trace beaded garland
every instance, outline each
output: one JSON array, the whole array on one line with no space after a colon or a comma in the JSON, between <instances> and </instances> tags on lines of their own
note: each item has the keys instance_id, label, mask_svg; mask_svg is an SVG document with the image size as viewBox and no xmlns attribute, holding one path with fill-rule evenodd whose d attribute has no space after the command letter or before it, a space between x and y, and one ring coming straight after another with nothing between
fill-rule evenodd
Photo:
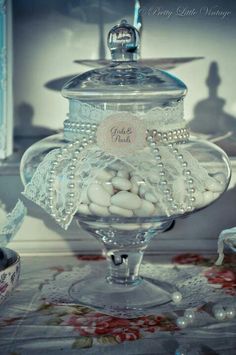
<instances>
[{"instance_id":1,"label":"beaded garland","mask_svg":"<svg viewBox=\"0 0 236 355\"><path fill-rule=\"evenodd\" d=\"M170 130L166 132L164 132L158 131L154 129L152 130L147 129L146 134L146 139L150 136L152 136L154 142L165 144L167 144L173 142L179 142L183 143L187 141L189 138L189 131L185 128L182 128L178 129ZM65 132L70 132L76 134L89 134L91 130L96 130L97 128L97 124L95 123L91 123L85 122L83 123L71 121L72 120L68 119L64 121L64 128Z\"/></svg>"},{"instance_id":2,"label":"beaded garland","mask_svg":"<svg viewBox=\"0 0 236 355\"><path fill-rule=\"evenodd\" d=\"M48 199L47 201L50 214L60 224L68 225L73 209L77 208L76 207L75 200L75 194L76 186L74 181L75 179L76 164L78 161L77 157L88 145L92 145L95 141L95 135L96 129L95 125L85 126L85 131L88 137L85 137L80 140L76 140L72 143L68 143L67 146L61 148L59 153L57 154L56 159L51 161L51 168L49 172L49 178L46 182L47 185ZM71 163L68 167L67 177L69 182L67 186L69 191L66 197L67 201L66 205L67 209L63 214L59 215L59 212L56 206L55 195L54 196L55 188L55 183L57 174L59 171L60 164L63 160L68 154L71 154Z\"/></svg>"}]
</instances>

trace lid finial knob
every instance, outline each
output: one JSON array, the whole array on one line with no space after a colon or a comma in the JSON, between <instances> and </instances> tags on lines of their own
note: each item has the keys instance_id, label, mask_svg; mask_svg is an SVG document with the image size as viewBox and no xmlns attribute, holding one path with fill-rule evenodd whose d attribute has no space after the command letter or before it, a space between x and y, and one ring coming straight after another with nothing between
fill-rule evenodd
<instances>
[{"instance_id":1,"label":"lid finial knob","mask_svg":"<svg viewBox=\"0 0 236 355\"><path fill-rule=\"evenodd\" d=\"M138 58L140 42L140 38L139 33L135 27L129 24L126 20L122 20L119 24L113 27L110 31L108 35L108 46L111 52L112 61L136 61Z\"/></svg>"}]
</instances>

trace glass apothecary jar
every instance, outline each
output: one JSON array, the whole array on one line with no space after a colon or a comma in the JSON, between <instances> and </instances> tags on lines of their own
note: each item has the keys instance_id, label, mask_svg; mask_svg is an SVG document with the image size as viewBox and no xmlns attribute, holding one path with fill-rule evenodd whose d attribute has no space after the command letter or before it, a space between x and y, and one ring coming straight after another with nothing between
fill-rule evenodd
<instances>
[{"instance_id":1,"label":"glass apothecary jar","mask_svg":"<svg viewBox=\"0 0 236 355\"><path fill-rule=\"evenodd\" d=\"M139 43L139 35L136 29L123 20L120 24L112 28L108 36L108 45L111 52L112 61L109 66L89 71L77 76L64 85L62 92L63 96L69 99L69 112L64 124L64 132L47 138L33 145L23 156L21 166L21 175L25 188L25 195L46 210L63 228L67 228L73 217L85 229L94 235L102 244L108 259L108 274L105 279L76 284L70 290L73 300L106 311L109 304L109 312L130 316L138 310L141 314L163 303L171 302L171 285L155 284L139 277L139 268L145 248L156 234L168 227L173 220L203 208L218 199L227 188L230 177L230 169L227 155L214 144L192 137L184 119L183 102L187 89L184 83L167 72L153 68L141 66L138 61Z\"/></svg>"}]
</instances>

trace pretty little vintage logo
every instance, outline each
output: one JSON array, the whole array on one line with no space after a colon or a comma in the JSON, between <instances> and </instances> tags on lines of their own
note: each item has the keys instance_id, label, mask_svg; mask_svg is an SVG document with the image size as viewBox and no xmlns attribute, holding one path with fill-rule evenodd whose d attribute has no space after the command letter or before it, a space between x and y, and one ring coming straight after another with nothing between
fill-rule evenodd
<instances>
[{"instance_id":1,"label":"pretty little vintage logo","mask_svg":"<svg viewBox=\"0 0 236 355\"><path fill-rule=\"evenodd\" d=\"M194 7L182 6L171 7L151 6L144 6L139 9L139 13L144 16L153 16L164 17L169 19L173 17L179 17L183 18L194 17L206 17L211 18L213 17L221 19L226 19L232 15L232 11L230 9L221 7L217 5L211 6Z\"/></svg>"},{"instance_id":2,"label":"pretty little vintage logo","mask_svg":"<svg viewBox=\"0 0 236 355\"><path fill-rule=\"evenodd\" d=\"M133 153L138 150L143 148L146 143L146 130L144 125L142 121L136 117L130 114L124 113L126 114L115 114L108 117L103 121L102 121L97 130L97 142L98 146L106 152L108 152L116 156L125 156Z\"/></svg>"}]
</instances>

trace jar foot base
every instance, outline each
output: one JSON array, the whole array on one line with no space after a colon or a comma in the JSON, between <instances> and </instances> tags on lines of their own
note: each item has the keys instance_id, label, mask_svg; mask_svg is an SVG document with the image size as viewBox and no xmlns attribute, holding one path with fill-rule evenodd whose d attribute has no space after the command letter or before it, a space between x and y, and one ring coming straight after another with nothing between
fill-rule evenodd
<instances>
[{"instance_id":1,"label":"jar foot base","mask_svg":"<svg viewBox=\"0 0 236 355\"><path fill-rule=\"evenodd\" d=\"M87 306L95 309L103 313L117 317L128 318L134 318L145 315L151 314L155 310L157 311L158 306L171 302L172 298L172 293L177 290L168 283L148 278L140 278L135 284L116 284L107 282L106 279L91 278L82 280L72 285L69 291L69 293L74 303Z\"/></svg>"}]
</instances>

